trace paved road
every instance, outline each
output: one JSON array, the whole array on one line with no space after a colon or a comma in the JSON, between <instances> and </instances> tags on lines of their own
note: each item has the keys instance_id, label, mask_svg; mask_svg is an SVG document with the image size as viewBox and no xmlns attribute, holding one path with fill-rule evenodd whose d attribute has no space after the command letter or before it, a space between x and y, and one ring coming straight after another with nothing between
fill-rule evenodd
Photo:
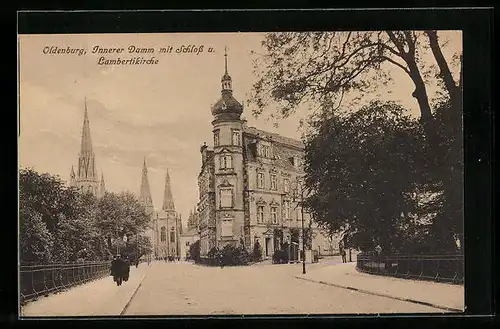
<instances>
[{"instance_id":1,"label":"paved road","mask_svg":"<svg viewBox=\"0 0 500 329\"><path fill-rule=\"evenodd\" d=\"M227 267L223 268L207 267L183 263L157 263L152 266L123 315L181 315L238 314L322 314L343 313L356 314L430 312L441 312L441 310L426 306L358 292L297 279L293 277L301 272L301 265L264 265L245 267ZM325 265L315 264L308 267L310 271Z\"/></svg>"}]
</instances>

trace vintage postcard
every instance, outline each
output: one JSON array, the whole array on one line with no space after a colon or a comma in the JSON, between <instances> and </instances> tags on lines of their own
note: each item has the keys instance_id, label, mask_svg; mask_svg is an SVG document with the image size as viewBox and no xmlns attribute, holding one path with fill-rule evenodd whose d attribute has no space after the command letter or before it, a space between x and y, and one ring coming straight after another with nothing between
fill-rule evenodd
<instances>
[{"instance_id":1,"label":"vintage postcard","mask_svg":"<svg viewBox=\"0 0 500 329\"><path fill-rule=\"evenodd\" d=\"M461 313L464 309L462 93L462 31L341 31L259 33L35 34L18 35L19 81L19 302L21 317L57 316L280 315L415 313Z\"/></svg>"}]
</instances>

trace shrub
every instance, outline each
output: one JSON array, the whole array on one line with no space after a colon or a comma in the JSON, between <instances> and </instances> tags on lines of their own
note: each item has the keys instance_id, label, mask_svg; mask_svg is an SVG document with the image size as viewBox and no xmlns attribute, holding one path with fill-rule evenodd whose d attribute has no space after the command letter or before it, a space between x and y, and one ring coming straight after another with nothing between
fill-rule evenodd
<instances>
[{"instance_id":1,"label":"shrub","mask_svg":"<svg viewBox=\"0 0 500 329\"><path fill-rule=\"evenodd\" d=\"M259 241L256 241L254 244L254 245L251 257L254 262L257 262L262 260L262 250Z\"/></svg>"},{"instance_id":2,"label":"shrub","mask_svg":"<svg viewBox=\"0 0 500 329\"><path fill-rule=\"evenodd\" d=\"M194 243L190 245L189 250L189 257L190 259L196 261L194 262L199 262L200 256L200 242L199 240Z\"/></svg>"},{"instance_id":3,"label":"shrub","mask_svg":"<svg viewBox=\"0 0 500 329\"><path fill-rule=\"evenodd\" d=\"M273 263L276 264L285 264L289 262L289 259L288 250L276 250L273 255Z\"/></svg>"}]
</instances>

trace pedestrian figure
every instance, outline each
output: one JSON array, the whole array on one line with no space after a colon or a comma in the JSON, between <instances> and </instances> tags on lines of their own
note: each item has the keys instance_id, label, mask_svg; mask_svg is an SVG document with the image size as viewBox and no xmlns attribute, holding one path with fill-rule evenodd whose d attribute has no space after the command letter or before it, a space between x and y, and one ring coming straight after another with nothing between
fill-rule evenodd
<instances>
[{"instance_id":1,"label":"pedestrian figure","mask_svg":"<svg viewBox=\"0 0 500 329\"><path fill-rule=\"evenodd\" d=\"M348 262L346 260L346 252L344 248L342 247L341 251L342 261L344 263Z\"/></svg>"},{"instance_id":2,"label":"pedestrian figure","mask_svg":"<svg viewBox=\"0 0 500 329\"><path fill-rule=\"evenodd\" d=\"M125 258L122 265L123 281L127 282L129 278L130 270L130 263L127 257L125 257Z\"/></svg>"},{"instance_id":3,"label":"pedestrian figure","mask_svg":"<svg viewBox=\"0 0 500 329\"><path fill-rule=\"evenodd\" d=\"M114 282L116 282L117 286L121 286L123 278L122 273L122 265L123 261L120 257L120 255L117 255L117 257L116 255L111 263L111 274L113 277Z\"/></svg>"}]
</instances>

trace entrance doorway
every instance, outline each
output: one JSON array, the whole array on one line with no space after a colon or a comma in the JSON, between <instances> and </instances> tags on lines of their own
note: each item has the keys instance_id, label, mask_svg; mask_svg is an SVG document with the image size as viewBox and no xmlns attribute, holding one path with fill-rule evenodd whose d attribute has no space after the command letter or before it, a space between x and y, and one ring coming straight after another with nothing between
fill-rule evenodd
<instances>
[{"instance_id":1,"label":"entrance doorway","mask_svg":"<svg viewBox=\"0 0 500 329\"><path fill-rule=\"evenodd\" d=\"M267 258L269 255L269 253L271 249L271 238L265 238L265 254Z\"/></svg>"}]
</instances>

